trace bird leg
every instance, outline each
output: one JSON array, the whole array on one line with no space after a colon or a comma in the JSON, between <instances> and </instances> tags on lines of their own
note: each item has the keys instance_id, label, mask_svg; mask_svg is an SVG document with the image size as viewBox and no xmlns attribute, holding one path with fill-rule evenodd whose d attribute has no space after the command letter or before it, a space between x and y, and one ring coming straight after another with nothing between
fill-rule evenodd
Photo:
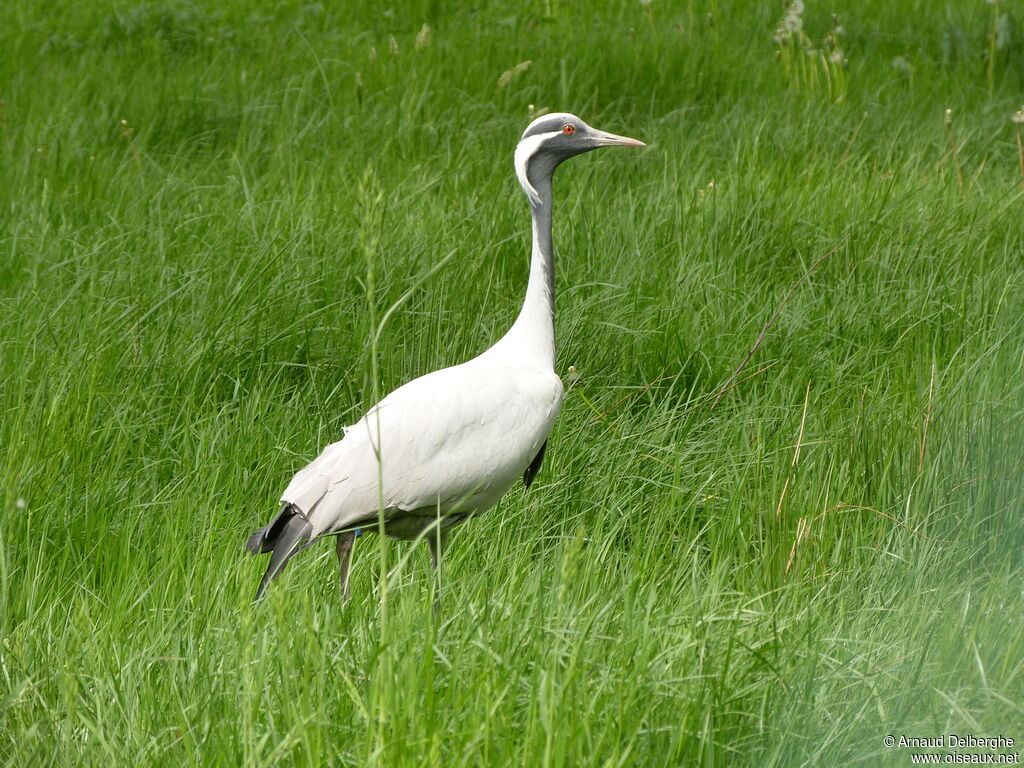
<instances>
[{"instance_id":1,"label":"bird leg","mask_svg":"<svg viewBox=\"0 0 1024 768\"><path fill-rule=\"evenodd\" d=\"M356 536L355 531L349 531L339 534L336 538L336 551L339 562L339 574L343 601L348 601L350 596L349 585L349 571L351 552Z\"/></svg>"},{"instance_id":2,"label":"bird leg","mask_svg":"<svg viewBox=\"0 0 1024 768\"><path fill-rule=\"evenodd\" d=\"M435 616L439 616L441 607L441 584L440 561L447 538L447 530L434 530L427 538L430 551L432 567L435 580L435 596L433 605Z\"/></svg>"}]
</instances>

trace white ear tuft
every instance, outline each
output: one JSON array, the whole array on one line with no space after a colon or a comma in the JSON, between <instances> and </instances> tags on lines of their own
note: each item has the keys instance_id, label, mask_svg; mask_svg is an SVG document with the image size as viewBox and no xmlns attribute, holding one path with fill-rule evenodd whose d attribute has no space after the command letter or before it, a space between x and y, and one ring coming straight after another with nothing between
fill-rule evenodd
<instances>
[{"instance_id":1,"label":"white ear tuft","mask_svg":"<svg viewBox=\"0 0 1024 768\"><path fill-rule=\"evenodd\" d=\"M530 136L520 141L515 151L514 162L517 177L524 191L532 203L538 206L541 202L540 196L529 180L527 170L530 159L535 155L545 141L552 137L559 135L558 131Z\"/></svg>"}]
</instances>

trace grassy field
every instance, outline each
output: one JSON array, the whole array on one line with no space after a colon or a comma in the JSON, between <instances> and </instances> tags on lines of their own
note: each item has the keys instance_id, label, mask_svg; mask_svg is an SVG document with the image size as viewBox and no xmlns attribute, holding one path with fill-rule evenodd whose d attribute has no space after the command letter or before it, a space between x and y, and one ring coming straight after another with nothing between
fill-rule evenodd
<instances>
[{"instance_id":1,"label":"grassy field","mask_svg":"<svg viewBox=\"0 0 1024 768\"><path fill-rule=\"evenodd\" d=\"M827 5L807 0L802 37L772 41L785 9L777 2L382 2L378 3L108 2L8 3L0 41L0 759L7 765L909 766L911 749L886 749L883 736L1006 735L1024 743L1024 344L1024 199L1012 113L1024 102L1024 11L1015 3L864 0ZM427 549L365 537L356 542L352 603L339 601L333 546L321 545L299 557L261 605L249 604L264 563L243 554L244 538L268 519L288 478L384 392L423 372L469 358L497 339L515 316L525 288L530 223L511 157L532 108L574 111L596 127L645 139L647 150L599 152L568 163L556 180L559 364L567 395L539 480L453 535L445 562L443 617L433 620ZM379 335L379 381L372 381L371 319L407 294ZM832 10L844 31L831 47Z\"/></svg>"}]
</instances>

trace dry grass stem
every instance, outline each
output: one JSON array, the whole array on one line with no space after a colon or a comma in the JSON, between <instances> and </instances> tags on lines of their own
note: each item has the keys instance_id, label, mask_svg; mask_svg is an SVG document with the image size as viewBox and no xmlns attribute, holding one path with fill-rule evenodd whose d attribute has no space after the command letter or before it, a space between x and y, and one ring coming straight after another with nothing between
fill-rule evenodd
<instances>
[{"instance_id":1,"label":"dry grass stem","mask_svg":"<svg viewBox=\"0 0 1024 768\"><path fill-rule=\"evenodd\" d=\"M947 109L945 113L945 117L944 121L946 128L950 149L950 153L953 158L957 177L959 193L964 197L965 189L965 183L957 146L954 133L953 126L952 109Z\"/></svg>"},{"instance_id":2,"label":"dry grass stem","mask_svg":"<svg viewBox=\"0 0 1024 768\"><path fill-rule=\"evenodd\" d=\"M810 524L805 517L801 517L798 521L797 529L784 572L789 573L794 560L799 542L810 537Z\"/></svg>"},{"instance_id":3,"label":"dry grass stem","mask_svg":"<svg viewBox=\"0 0 1024 768\"><path fill-rule=\"evenodd\" d=\"M820 513L814 518L812 522L816 522L831 513L835 512L860 510L861 511L868 511L886 518L915 536L931 541L941 543L951 543L952 540L933 537L923 534L904 523L892 515L877 509L868 506L848 504L841 502L839 504Z\"/></svg>"},{"instance_id":4,"label":"dry grass stem","mask_svg":"<svg viewBox=\"0 0 1024 768\"><path fill-rule=\"evenodd\" d=\"M811 265L789 289L770 318L763 327L758 337L739 365L716 395L711 407L714 409L723 395L731 388L735 379L743 370L753 355L763 342L768 332L774 324L788 301L805 279L816 269L819 264L838 251L840 247L846 243L850 237L849 233L841 238L829 251L816 259Z\"/></svg>"},{"instance_id":5,"label":"dry grass stem","mask_svg":"<svg viewBox=\"0 0 1024 768\"><path fill-rule=\"evenodd\" d=\"M933 358L931 369L931 373L927 406L923 421L922 432L920 442L918 472L919 476L923 471L927 444L928 431L932 413L934 391L936 376L936 364Z\"/></svg>"},{"instance_id":6,"label":"dry grass stem","mask_svg":"<svg viewBox=\"0 0 1024 768\"><path fill-rule=\"evenodd\" d=\"M798 436L789 472L778 501L775 516L777 521L780 518L783 505L790 483L798 464L804 434L809 402L810 381L808 382Z\"/></svg>"},{"instance_id":7,"label":"dry grass stem","mask_svg":"<svg viewBox=\"0 0 1024 768\"><path fill-rule=\"evenodd\" d=\"M775 508L775 520L782 516L782 505L785 501L785 495L790 486L790 482L793 478L793 474L797 469L797 464L800 460L800 447L803 443L804 439L804 427L807 423L807 407L811 397L811 383L807 381L807 391L804 396L804 412L800 419L800 432L797 436L797 446L793 453L793 460L790 464L790 472L785 476L785 481L782 485L782 492L778 498L778 503Z\"/></svg>"},{"instance_id":8,"label":"dry grass stem","mask_svg":"<svg viewBox=\"0 0 1024 768\"><path fill-rule=\"evenodd\" d=\"M1024 190L1024 145L1022 145L1022 129L1020 124L1015 125L1016 142L1018 155L1020 178L1022 190Z\"/></svg>"}]
</instances>

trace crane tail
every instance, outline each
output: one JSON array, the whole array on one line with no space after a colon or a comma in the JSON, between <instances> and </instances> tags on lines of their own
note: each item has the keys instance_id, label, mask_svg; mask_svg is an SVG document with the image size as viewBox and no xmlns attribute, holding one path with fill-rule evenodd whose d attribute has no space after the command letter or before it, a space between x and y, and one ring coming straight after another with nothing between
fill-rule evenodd
<instances>
[{"instance_id":1,"label":"crane tail","mask_svg":"<svg viewBox=\"0 0 1024 768\"><path fill-rule=\"evenodd\" d=\"M258 602L263 596L269 583L283 571L288 562L311 536L313 531L313 526L301 511L292 505L286 504L272 522L264 528L258 530L251 535L246 545L249 552L255 554L272 552L270 561L258 587L254 600Z\"/></svg>"}]
</instances>

